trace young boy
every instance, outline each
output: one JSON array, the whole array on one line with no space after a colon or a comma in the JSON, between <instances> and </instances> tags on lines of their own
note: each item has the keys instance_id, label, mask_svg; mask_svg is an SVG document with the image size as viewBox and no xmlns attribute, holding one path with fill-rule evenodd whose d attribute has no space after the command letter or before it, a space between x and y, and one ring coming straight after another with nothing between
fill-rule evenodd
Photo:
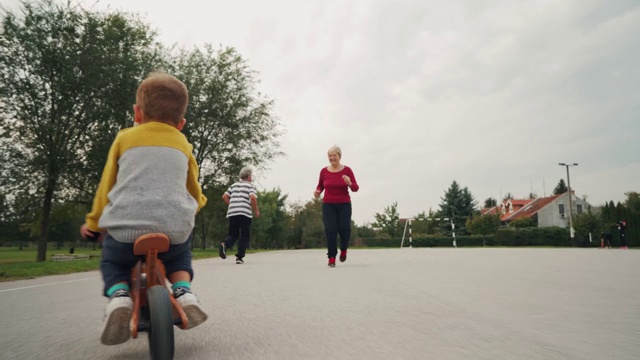
<instances>
[{"instance_id":1,"label":"young boy","mask_svg":"<svg viewBox=\"0 0 640 360\"><path fill-rule=\"evenodd\" d=\"M134 106L134 127L121 130L112 144L93 203L92 211L86 215L86 223L81 226L80 231L83 237L92 237L98 232L104 232L102 256L100 267L104 283L104 295L109 298L105 313L105 323L100 342L106 345L116 345L127 341L131 335L129 325L132 312L132 301L129 294L131 269L138 260L133 253L133 243L139 236L150 233L164 233L169 237L171 246L168 252L159 255L165 266L167 275L172 285L174 295L186 313L190 329L202 323L207 319L194 294L190 292L190 283L193 277L192 256L190 249L191 236L196 214L205 204L207 199L202 193L198 180L198 166L192 154L192 146L180 131L186 123L184 117L188 101L188 92L186 86L173 76L154 72L139 85Z\"/></svg>"},{"instance_id":2,"label":"young boy","mask_svg":"<svg viewBox=\"0 0 640 360\"><path fill-rule=\"evenodd\" d=\"M256 217L260 215L258 207L256 189L252 182L252 169L245 167L240 172L240 181L235 183L223 194L222 199L228 206L227 218L229 219L229 227L228 234L224 241L219 246L219 256L226 260L226 249L231 248L240 236L236 257L236 264L243 264L246 249L249 245L250 241L250 228L252 220L252 207Z\"/></svg>"}]
</instances>

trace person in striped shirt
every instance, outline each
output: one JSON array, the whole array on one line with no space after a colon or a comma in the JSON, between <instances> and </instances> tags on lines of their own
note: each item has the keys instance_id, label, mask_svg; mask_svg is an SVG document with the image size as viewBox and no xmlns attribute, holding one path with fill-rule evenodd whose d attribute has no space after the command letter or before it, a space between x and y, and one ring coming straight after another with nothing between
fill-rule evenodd
<instances>
[{"instance_id":1,"label":"person in striped shirt","mask_svg":"<svg viewBox=\"0 0 640 360\"><path fill-rule=\"evenodd\" d=\"M249 246L250 242L250 230L253 214L255 214L256 218L260 216L257 199L257 192L255 187L252 182L252 170L246 166L240 172L240 181L232 184L222 197L223 201L228 205L227 217L229 220L229 227L228 234L225 239L219 246L219 255L222 259L226 259L226 250L232 247L239 238L236 256L236 264L243 264L246 250Z\"/></svg>"}]
</instances>

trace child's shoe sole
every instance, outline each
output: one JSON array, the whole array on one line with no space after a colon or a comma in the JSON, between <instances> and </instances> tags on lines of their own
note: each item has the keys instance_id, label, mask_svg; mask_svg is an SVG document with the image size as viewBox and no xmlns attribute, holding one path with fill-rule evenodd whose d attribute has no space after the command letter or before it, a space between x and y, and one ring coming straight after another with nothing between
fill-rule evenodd
<instances>
[{"instance_id":1,"label":"child's shoe sole","mask_svg":"<svg viewBox=\"0 0 640 360\"><path fill-rule=\"evenodd\" d=\"M207 314L197 305L188 305L183 307L186 316L188 321L188 329L191 329L205 322L208 318Z\"/></svg>"},{"instance_id":2,"label":"child's shoe sole","mask_svg":"<svg viewBox=\"0 0 640 360\"><path fill-rule=\"evenodd\" d=\"M131 336L130 323L132 312L132 308L120 307L112 311L106 321L101 338L102 345L117 345L128 341Z\"/></svg>"}]
</instances>

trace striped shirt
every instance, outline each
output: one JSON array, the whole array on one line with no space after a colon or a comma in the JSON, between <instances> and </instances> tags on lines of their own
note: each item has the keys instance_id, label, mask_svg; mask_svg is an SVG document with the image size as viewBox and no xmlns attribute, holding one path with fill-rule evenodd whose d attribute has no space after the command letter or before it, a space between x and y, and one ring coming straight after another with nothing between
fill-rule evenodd
<instances>
[{"instance_id":1,"label":"striped shirt","mask_svg":"<svg viewBox=\"0 0 640 360\"><path fill-rule=\"evenodd\" d=\"M239 181L229 187L229 189L224 193L230 197L228 210L227 213L227 218L234 216L241 215L252 219L252 210L250 196L252 194L257 197L257 192L255 187L250 181Z\"/></svg>"}]
</instances>

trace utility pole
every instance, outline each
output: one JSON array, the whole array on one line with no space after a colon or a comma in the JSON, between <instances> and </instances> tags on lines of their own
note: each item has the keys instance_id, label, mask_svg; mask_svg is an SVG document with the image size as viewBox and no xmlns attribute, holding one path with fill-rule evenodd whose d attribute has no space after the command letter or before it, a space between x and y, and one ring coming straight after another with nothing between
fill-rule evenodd
<instances>
[{"instance_id":1,"label":"utility pole","mask_svg":"<svg viewBox=\"0 0 640 360\"><path fill-rule=\"evenodd\" d=\"M569 167L572 166L577 166L578 164L579 163L574 163L570 164L566 163L559 163L560 166L564 166L566 167L567 177L567 184L569 196L569 207L568 214L569 220L570 238L573 239L574 237L574 230L572 220L572 192L570 182L570 176Z\"/></svg>"}]
</instances>

